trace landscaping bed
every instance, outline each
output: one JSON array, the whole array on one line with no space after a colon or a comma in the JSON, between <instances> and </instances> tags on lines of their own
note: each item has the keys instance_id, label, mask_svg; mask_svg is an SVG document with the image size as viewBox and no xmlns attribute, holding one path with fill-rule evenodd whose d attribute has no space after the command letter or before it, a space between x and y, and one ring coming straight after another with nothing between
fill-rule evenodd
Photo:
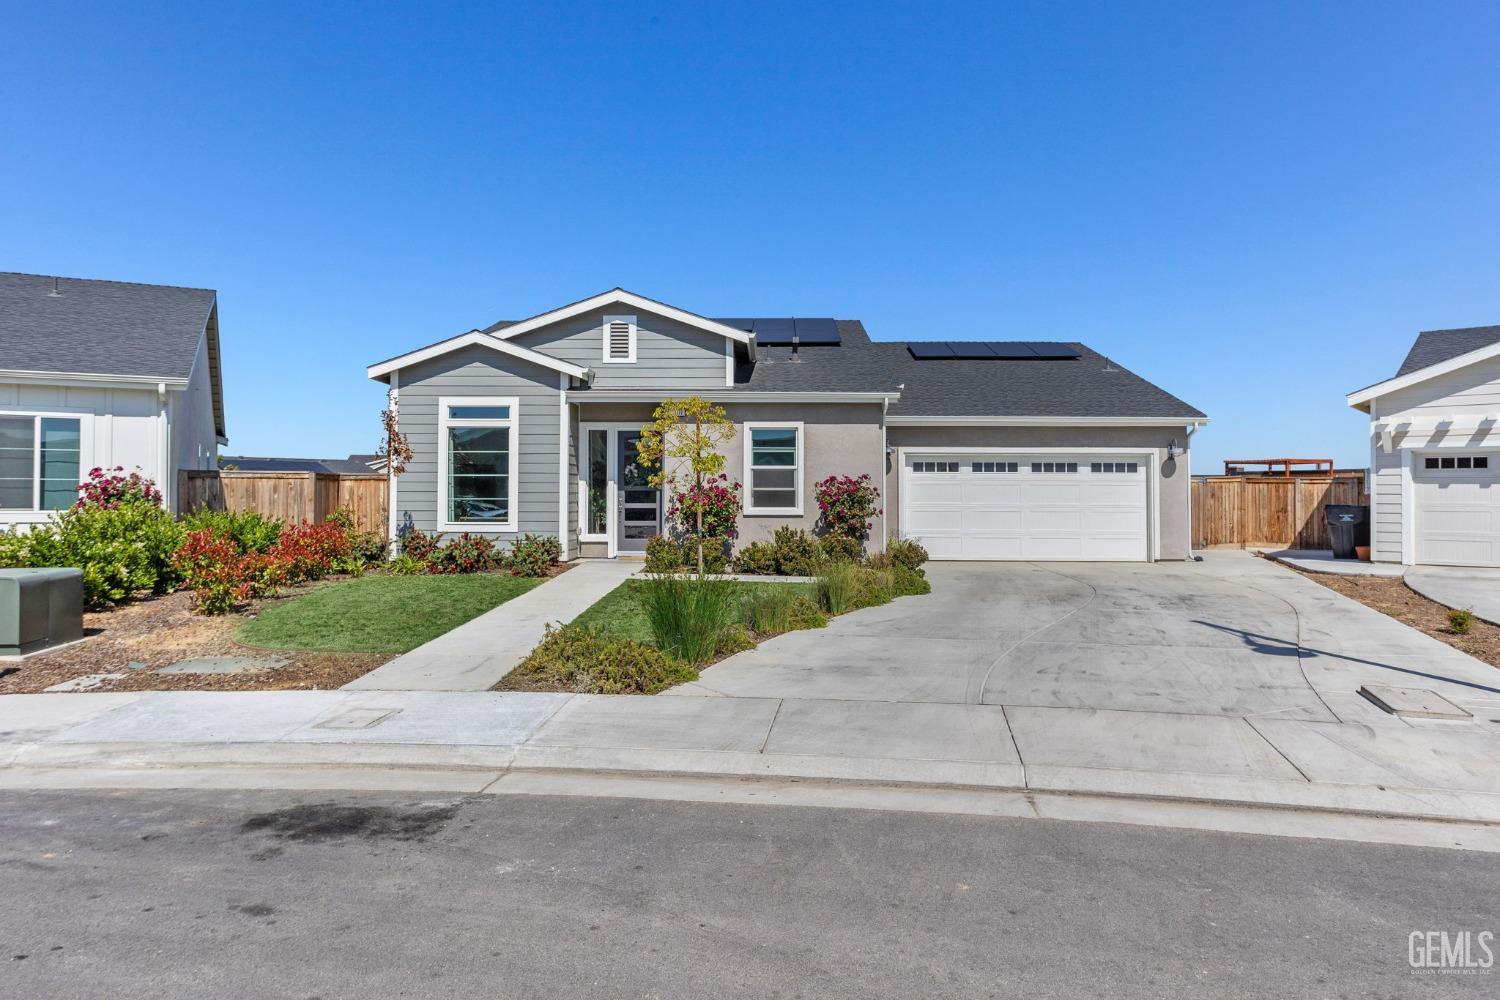
<instances>
[{"instance_id":1,"label":"landscaping bed","mask_svg":"<svg viewBox=\"0 0 1500 1000\"><path fill-rule=\"evenodd\" d=\"M1380 612L1493 666L1500 667L1500 627L1474 618L1467 634L1458 634L1450 627L1450 609L1413 591L1398 577L1363 576L1310 573L1297 570L1304 577Z\"/></svg>"},{"instance_id":2,"label":"landscaping bed","mask_svg":"<svg viewBox=\"0 0 1500 1000\"><path fill-rule=\"evenodd\" d=\"M789 631L825 626L829 617L887 603L895 598L931 592L919 566L899 564L885 557L867 564L840 562L824 565L813 583L753 582L721 578L657 575L621 584L566 626L549 627L546 637L526 659L498 683L495 690L615 694L651 694L698 679L699 671L728 656L753 648L761 641ZM926 553L914 546L901 551L924 559Z\"/></svg>"},{"instance_id":3,"label":"landscaping bed","mask_svg":"<svg viewBox=\"0 0 1500 1000\"><path fill-rule=\"evenodd\" d=\"M53 685L94 674L124 674L89 688L96 691L167 690L274 690L338 688L410 649L542 583L542 579L493 574L372 576L307 584L282 591L282 596L254 602L242 611L214 616L196 614L191 593L182 590L84 614L85 641L0 667L0 694L40 692ZM158 673L158 669L200 657L240 657L287 662L272 669L241 673Z\"/></svg>"}]
</instances>

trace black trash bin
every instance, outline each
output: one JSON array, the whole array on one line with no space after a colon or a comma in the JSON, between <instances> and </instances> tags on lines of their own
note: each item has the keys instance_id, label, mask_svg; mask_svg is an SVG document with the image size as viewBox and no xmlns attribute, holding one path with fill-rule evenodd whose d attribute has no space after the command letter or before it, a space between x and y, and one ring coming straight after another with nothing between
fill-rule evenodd
<instances>
[{"instance_id":1,"label":"black trash bin","mask_svg":"<svg viewBox=\"0 0 1500 1000\"><path fill-rule=\"evenodd\" d=\"M1331 505L1325 505L1325 518L1330 532L1332 553L1335 558L1355 559L1355 545L1369 545L1368 507L1358 505Z\"/></svg>"}]
</instances>

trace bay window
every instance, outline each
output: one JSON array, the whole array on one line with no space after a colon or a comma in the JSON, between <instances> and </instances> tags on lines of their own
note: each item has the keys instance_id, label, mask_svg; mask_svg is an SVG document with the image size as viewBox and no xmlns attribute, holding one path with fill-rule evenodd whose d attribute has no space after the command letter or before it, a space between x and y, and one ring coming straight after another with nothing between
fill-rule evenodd
<instances>
[{"instance_id":1,"label":"bay window","mask_svg":"<svg viewBox=\"0 0 1500 1000\"><path fill-rule=\"evenodd\" d=\"M78 498L77 487L81 479L81 422L79 418L0 414L0 510L55 510L69 507Z\"/></svg>"},{"instance_id":2,"label":"bay window","mask_svg":"<svg viewBox=\"0 0 1500 1000\"><path fill-rule=\"evenodd\" d=\"M803 426L800 422L781 423L745 423L745 486L747 497L744 513L748 515L798 515L802 514Z\"/></svg>"},{"instance_id":3,"label":"bay window","mask_svg":"<svg viewBox=\"0 0 1500 1000\"><path fill-rule=\"evenodd\" d=\"M444 528L451 530L515 530L517 489L516 458L518 403L514 398L440 398L439 505Z\"/></svg>"}]
</instances>

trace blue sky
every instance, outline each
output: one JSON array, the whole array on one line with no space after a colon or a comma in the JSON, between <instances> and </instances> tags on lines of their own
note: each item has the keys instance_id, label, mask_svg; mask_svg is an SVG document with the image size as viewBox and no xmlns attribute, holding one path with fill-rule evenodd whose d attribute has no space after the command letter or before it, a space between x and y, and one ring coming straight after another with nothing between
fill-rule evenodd
<instances>
[{"instance_id":1,"label":"blue sky","mask_svg":"<svg viewBox=\"0 0 1500 1000\"><path fill-rule=\"evenodd\" d=\"M0 4L0 269L215 287L220 293L231 453L333 456L374 448L382 391L363 377L364 364L501 318L522 317L618 284L706 314L861 317L876 338L1081 339L1210 413L1214 423L1195 440L1194 470L1212 471L1223 458L1298 453L1364 466L1366 432L1342 394L1392 374L1418 329L1500 323L1500 9L1492 4L770 4L180 5Z\"/></svg>"}]
</instances>

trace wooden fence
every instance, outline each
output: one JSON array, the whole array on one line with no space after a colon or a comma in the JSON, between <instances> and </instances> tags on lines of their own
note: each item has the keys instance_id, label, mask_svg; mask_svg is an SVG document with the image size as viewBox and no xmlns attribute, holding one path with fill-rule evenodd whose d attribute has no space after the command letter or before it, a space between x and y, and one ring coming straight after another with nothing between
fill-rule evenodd
<instances>
[{"instance_id":1,"label":"wooden fence","mask_svg":"<svg viewBox=\"0 0 1500 1000\"><path fill-rule=\"evenodd\" d=\"M321 522L339 508L349 508L359 530L378 532L383 539L387 536L387 481L383 474L356 475L304 472L209 471L182 471L179 476L178 507L184 513L204 507L238 512L249 510L290 521Z\"/></svg>"},{"instance_id":2,"label":"wooden fence","mask_svg":"<svg viewBox=\"0 0 1500 1000\"><path fill-rule=\"evenodd\" d=\"M1195 476L1191 485L1191 517L1193 545L1200 548L1215 546L1326 549L1331 545L1323 510L1326 504L1369 504L1363 474L1294 478L1255 476Z\"/></svg>"}]
</instances>

